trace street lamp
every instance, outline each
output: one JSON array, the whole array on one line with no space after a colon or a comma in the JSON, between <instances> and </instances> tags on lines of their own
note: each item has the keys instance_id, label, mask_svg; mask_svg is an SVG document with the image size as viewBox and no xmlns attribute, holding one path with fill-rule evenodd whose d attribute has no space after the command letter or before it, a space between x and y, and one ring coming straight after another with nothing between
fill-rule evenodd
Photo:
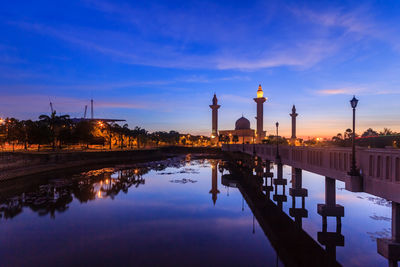
<instances>
[{"instance_id":1,"label":"street lamp","mask_svg":"<svg viewBox=\"0 0 400 267\"><path fill-rule=\"evenodd\" d=\"M256 154L255 147L255 133L253 130L253 141L252 139L253 143L253 156L254 158Z\"/></svg>"},{"instance_id":2,"label":"street lamp","mask_svg":"<svg viewBox=\"0 0 400 267\"><path fill-rule=\"evenodd\" d=\"M276 159L279 160L280 160L279 149L279 145L278 134L278 130L279 124L280 123L276 122Z\"/></svg>"},{"instance_id":3,"label":"street lamp","mask_svg":"<svg viewBox=\"0 0 400 267\"><path fill-rule=\"evenodd\" d=\"M360 176L359 171L356 166L355 144L355 110L357 106L358 102L358 99L354 98L356 97L354 95L353 98L350 100L351 106L353 110L353 123L352 142L352 164L351 169L349 174L352 176Z\"/></svg>"}]
</instances>

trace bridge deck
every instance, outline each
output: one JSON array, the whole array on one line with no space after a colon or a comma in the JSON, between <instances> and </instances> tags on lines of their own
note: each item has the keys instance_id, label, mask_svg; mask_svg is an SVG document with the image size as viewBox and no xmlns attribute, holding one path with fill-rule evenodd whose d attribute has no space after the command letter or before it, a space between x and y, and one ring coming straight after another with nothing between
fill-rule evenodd
<instances>
[{"instance_id":1,"label":"bridge deck","mask_svg":"<svg viewBox=\"0 0 400 267\"><path fill-rule=\"evenodd\" d=\"M358 147L356 152L357 166L360 170L363 178L363 190L368 193L393 201L400 203L400 149L371 149ZM345 181L346 177L351 165L351 148L325 147L317 147L279 146L279 153L283 164L339 180ZM276 146L263 144L230 144L228 145L224 144L222 148L225 151L229 151L233 152L238 151L250 154L255 153L264 160L276 161Z\"/></svg>"}]
</instances>

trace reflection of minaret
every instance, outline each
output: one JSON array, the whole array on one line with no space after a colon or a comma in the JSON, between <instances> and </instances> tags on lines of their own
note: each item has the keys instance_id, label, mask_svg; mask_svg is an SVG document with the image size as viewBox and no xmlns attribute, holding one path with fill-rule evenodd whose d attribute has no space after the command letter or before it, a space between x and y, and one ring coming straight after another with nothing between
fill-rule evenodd
<instances>
[{"instance_id":1,"label":"reflection of minaret","mask_svg":"<svg viewBox=\"0 0 400 267\"><path fill-rule=\"evenodd\" d=\"M283 179L283 166L280 162L278 165L277 163L277 178L273 180L274 182L275 188L275 192L273 196L273 200L277 202L277 206L282 210L283 206L283 202L285 202L287 201L287 197L285 191L285 187L287 184L287 179ZM278 194L278 186L282 186L282 194Z\"/></svg>"},{"instance_id":2,"label":"reflection of minaret","mask_svg":"<svg viewBox=\"0 0 400 267\"><path fill-rule=\"evenodd\" d=\"M218 176L217 167L217 163L216 161L212 161L211 163L212 171L212 187L209 193L213 194L212 195L212 199L214 204L215 205L217 198L217 194L221 192L218 189Z\"/></svg>"},{"instance_id":3,"label":"reflection of minaret","mask_svg":"<svg viewBox=\"0 0 400 267\"><path fill-rule=\"evenodd\" d=\"M305 199L308 195L308 190L304 188L302 188L302 171L301 169L292 167L292 188L289 189L289 195L292 196L292 208L289 209L289 215L295 218L295 223L300 227L302 227L302 218L307 218L308 216L308 212L306 208L305 210ZM296 208L296 197L300 197L302 202L301 203L301 208Z\"/></svg>"},{"instance_id":4,"label":"reflection of minaret","mask_svg":"<svg viewBox=\"0 0 400 267\"><path fill-rule=\"evenodd\" d=\"M212 105L210 105L210 107L212 110L212 127L211 140L211 144L215 144L218 143L218 110L220 107L220 105L218 105L218 101L215 93L214 96L212 100Z\"/></svg>"},{"instance_id":5,"label":"reflection of minaret","mask_svg":"<svg viewBox=\"0 0 400 267\"><path fill-rule=\"evenodd\" d=\"M297 139L296 134L296 117L299 115L296 113L296 109L294 104L292 108L292 112L293 113L289 114L292 118L292 129L291 142L294 146L295 143L296 137Z\"/></svg>"},{"instance_id":6,"label":"reflection of minaret","mask_svg":"<svg viewBox=\"0 0 400 267\"><path fill-rule=\"evenodd\" d=\"M261 83L258 88L257 94L257 98L254 98L254 100L257 104L257 118L256 116L257 123L257 127L256 131L257 137L257 143L261 143L261 139L262 141L264 139L263 122L263 103L268 99L264 97L263 98L263 93L261 85Z\"/></svg>"}]
</instances>

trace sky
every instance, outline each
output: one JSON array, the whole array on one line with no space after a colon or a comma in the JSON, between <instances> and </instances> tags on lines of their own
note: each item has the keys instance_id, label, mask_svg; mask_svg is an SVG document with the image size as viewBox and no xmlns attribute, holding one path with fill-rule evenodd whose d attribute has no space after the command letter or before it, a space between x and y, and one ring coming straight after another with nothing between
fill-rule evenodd
<instances>
[{"instance_id":1,"label":"sky","mask_svg":"<svg viewBox=\"0 0 400 267\"><path fill-rule=\"evenodd\" d=\"M351 127L352 112L349 102L354 93L360 101L357 108L357 131L361 132L371 127L379 131L386 127L400 132L400 1L159 1L113 1L109 0L39 1L2 1L0 11L0 117L15 117L21 119L36 119L41 114L50 113L49 101L58 113L82 118L85 105L90 105L90 98L94 99L94 117L126 119L130 127L139 126L149 131L170 130L208 135L211 131L211 98L216 92L219 102L219 129L233 129L235 121L244 114L255 128L256 105L253 99L260 83L268 100L264 105L264 129L269 134L274 133L275 121L279 122L282 135L290 136L291 120L289 114L294 103L297 109L297 135L301 137L330 137Z\"/></svg>"}]
</instances>

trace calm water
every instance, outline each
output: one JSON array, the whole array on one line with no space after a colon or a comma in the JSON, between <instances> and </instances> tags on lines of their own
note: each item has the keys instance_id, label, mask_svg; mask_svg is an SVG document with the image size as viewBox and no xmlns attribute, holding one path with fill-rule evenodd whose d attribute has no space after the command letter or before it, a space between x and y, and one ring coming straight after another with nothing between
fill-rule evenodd
<instances>
[{"instance_id":1,"label":"calm water","mask_svg":"<svg viewBox=\"0 0 400 267\"><path fill-rule=\"evenodd\" d=\"M0 206L0 253L2 266L31 265L63 266L72 265L93 265L180 266L184 265L279 266L283 265L237 189L221 185L221 174L218 169L218 160L192 160L185 158L153 163L149 165L119 166L65 175L53 175L51 179L43 178L25 188L2 188ZM344 246L336 248L338 261L345 266L385 266L388 262L377 253L375 238L390 236L390 221L391 215L390 202L362 193L351 193L344 190L344 183L337 182L337 203L345 207L341 233L344 237ZM322 231L322 219L317 213L317 203L324 203L324 177L303 171L303 187L308 188L308 196L305 201L308 217L303 219L303 229L317 241L317 232ZM284 167L284 178L288 178L287 195L290 187L291 167ZM283 203L283 211L288 213L293 201L288 195L288 201ZM328 219L328 231L335 231L337 222L333 219ZM301 201L297 200L295 205L300 205Z\"/></svg>"}]
</instances>

